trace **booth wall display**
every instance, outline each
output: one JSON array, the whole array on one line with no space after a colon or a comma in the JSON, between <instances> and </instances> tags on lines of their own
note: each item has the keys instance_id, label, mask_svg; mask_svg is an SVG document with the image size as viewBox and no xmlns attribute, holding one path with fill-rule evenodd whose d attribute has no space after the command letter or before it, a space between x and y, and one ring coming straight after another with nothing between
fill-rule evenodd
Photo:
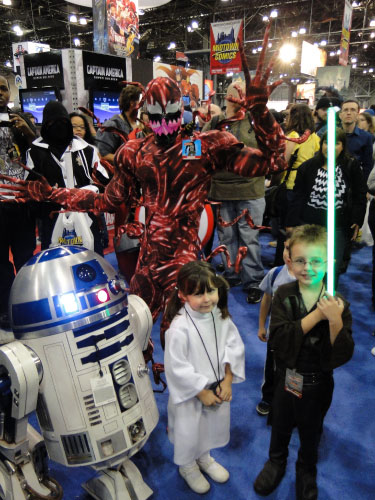
<instances>
[{"instance_id":1,"label":"booth wall display","mask_svg":"<svg viewBox=\"0 0 375 500\"><path fill-rule=\"evenodd\" d=\"M307 42L303 40L302 44L301 55L301 73L314 76L316 75L317 69L319 67L325 67L327 60L327 55L326 51Z\"/></svg>"},{"instance_id":2,"label":"booth wall display","mask_svg":"<svg viewBox=\"0 0 375 500\"><path fill-rule=\"evenodd\" d=\"M243 40L243 20L234 20L218 23L211 23L210 28L210 74L225 74L230 71L241 71L242 67L239 49L239 42Z\"/></svg>"},{"instance_id":3,"label":"booth wall display","mask_svg":"<svg viewBox=\"0 0 375 500\"><path fill-rule=\"evenodd\" d=\"M64 88L63 64L62 61L61 51L54 51L52 52L48 52L24 55L24 63L27 88L34 87L39 87L51 86L60 88Z\"/></svg>"},{"instance_id":4,"label":"booth wall display","mask_svg":"<svg viewBox=\"0 0 375 500\"><path fill-rule=\"evenodd\" d=\"M317 87L327 86L331 86L338 90L339 92L344 93L348 90L349 86L351 66L328 66L326 67L318 68L316 76L317 82Z\"/></svg>"},{"instance_id":5,"label":"booth wall display","mask_svg":"<svg viewBox=\"0 0 375 500\"><path fill-rule=\"evenodd\" d=\"M153 78L160 77L169 77L177 82L181 90L183 98L184 104L186 106L190 105L191 101L195 101L203 98L203 72L199 70L160 63L153 63L153 71L154 75Z\"/></svg>"},{"instance_id":6,"label":"booth wall display","mask_svg":"<svg viewBox=\"0 0 375 500\"><path fill-rule=\"evenodd\" d=\"M15 73L20 74L20 69L21 63L20 59L23 55L50 51L50 47L48 44L44 44L36 42L30 42L24 41L22 42L12 43L13 65Z\"/></svg>"},{"instance_id":7,"label":"booth wall display","mask_svg":"<svg viewBox=\"0 0 375 500\"><path fill-rule=\"evenodd\" d=\"M95 88L96 89L106 88L116 90L120 89L119 88L118 82L126 80L126 62L124 58L120 57L99 54L93 53L95 52L82 51L84 85L85 89Z\"/></svg>"},{"instance_id":8,"label":"booth wall display","mask_svg":"<svg viewBox=\"0 0 375 500\"><path fill-rule=\"evenodd\" d=\"M137 57L139 48L139 23L137 10L138 8L138 0L93 0L94 48L95 52L111 54L126 57Z\"/></svg>"},{"instance_id":9,"label":"booth wall display","mask_svg":"<svg viewBox=\"0 0 375 500\"><path fill-rule=\"evenodd\" d=\"M311 83L307 84L301 84L297 85L296 96L295 102L303 102L303 100L307 100L307 102L305 102L311 106L315 105L314 104L315 94L315 90L316 86L315 83Z\"/></svg>"}]
</instances>

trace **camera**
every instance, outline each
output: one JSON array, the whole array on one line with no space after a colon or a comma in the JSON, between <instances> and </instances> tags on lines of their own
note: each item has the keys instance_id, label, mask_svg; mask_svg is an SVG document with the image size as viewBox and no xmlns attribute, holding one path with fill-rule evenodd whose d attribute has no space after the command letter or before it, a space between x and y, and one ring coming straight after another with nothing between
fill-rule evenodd
<instances>
[{"instance_id":1,"label":"camera","mask_svg":"<svg viewBox=\"0 0 375 500\"><path fill-rule=\"evenodd\" d=\"M10 117L8 113L1 113L0 116L0 127L10 127L12 126L12 122L10 121Z\"/></svg>"}]
</instances>

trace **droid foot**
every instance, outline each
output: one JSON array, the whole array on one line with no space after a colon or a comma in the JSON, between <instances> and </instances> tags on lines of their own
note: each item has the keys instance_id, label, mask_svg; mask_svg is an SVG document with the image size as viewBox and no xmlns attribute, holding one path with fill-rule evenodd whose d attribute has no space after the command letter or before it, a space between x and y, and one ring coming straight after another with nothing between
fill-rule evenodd
<instances>
[{"instance_id":1,"label":"droid foot","mask_svg":"<svg viewBox=\"0 0 375 500\"><path fill-rule=\"evenodd\" d=\"M120 470L116 470L108 469L100 473L100 475L91 479L82 485L83 489L95 500L145 500L151 496L153 492L146 484L143 480L141 474L137 468L130 460L126 460L122 465Z\"/></svg>"}]
</instances>

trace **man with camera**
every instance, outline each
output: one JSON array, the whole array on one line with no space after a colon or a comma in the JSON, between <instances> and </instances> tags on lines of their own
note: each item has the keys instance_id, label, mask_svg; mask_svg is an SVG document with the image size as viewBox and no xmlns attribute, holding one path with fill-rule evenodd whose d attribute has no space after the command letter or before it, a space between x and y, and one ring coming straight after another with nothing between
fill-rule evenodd
<instances>
[{"instance_id":1,"label":"man with camera","mask_svg":"<svg viewBox=\"0 0 375 500\"><path fill-rule=\"evenodd\" d=\"M0 328L9 328L8 307L9 294L15 275L14 266L17 272L33 254L35 247L35 223L29 204L0 203ZM36 132L31 122L19 112L13 112L8 106L10 98L10 90L8 82L4 76L0 76L0 173L24 180L26 172L20 163L24 163L27 150L36 136ZM12 196L2 194L0 189L0 199L12 198ZM9 250L12 254L13 263L10 259Z\"/></svg>"}]
</instances>

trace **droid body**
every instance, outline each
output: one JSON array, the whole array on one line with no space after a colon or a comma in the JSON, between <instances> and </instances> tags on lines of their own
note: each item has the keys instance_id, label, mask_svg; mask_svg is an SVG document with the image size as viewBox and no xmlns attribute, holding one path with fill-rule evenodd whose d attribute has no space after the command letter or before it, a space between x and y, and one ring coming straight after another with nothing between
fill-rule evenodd
<instances>
[{"instance_id":1,"label":"droid body","mask_svg":"<svg viewBox=\"0 0 375 500\"><path fill-rule=\"evenodd\" d=\"M48 249L36 255L20 270L13 284L10 300L10 314L15 338L34 352L43 367L36 409L38 419L50 458L69 467L89 465L98 470L126 468L127 460L143 446L158 421L158 412L142 351L147 344L152 325L152 319L148 307L139 297L126 295L123 285L110 264L97 254L82 247L68 246ZM104 496L102 484L95 492L88 490L96 498L118 498L115 496ZM143 483L138 498L147 498L152 491Z\"/></svg>"}]
</instances>

